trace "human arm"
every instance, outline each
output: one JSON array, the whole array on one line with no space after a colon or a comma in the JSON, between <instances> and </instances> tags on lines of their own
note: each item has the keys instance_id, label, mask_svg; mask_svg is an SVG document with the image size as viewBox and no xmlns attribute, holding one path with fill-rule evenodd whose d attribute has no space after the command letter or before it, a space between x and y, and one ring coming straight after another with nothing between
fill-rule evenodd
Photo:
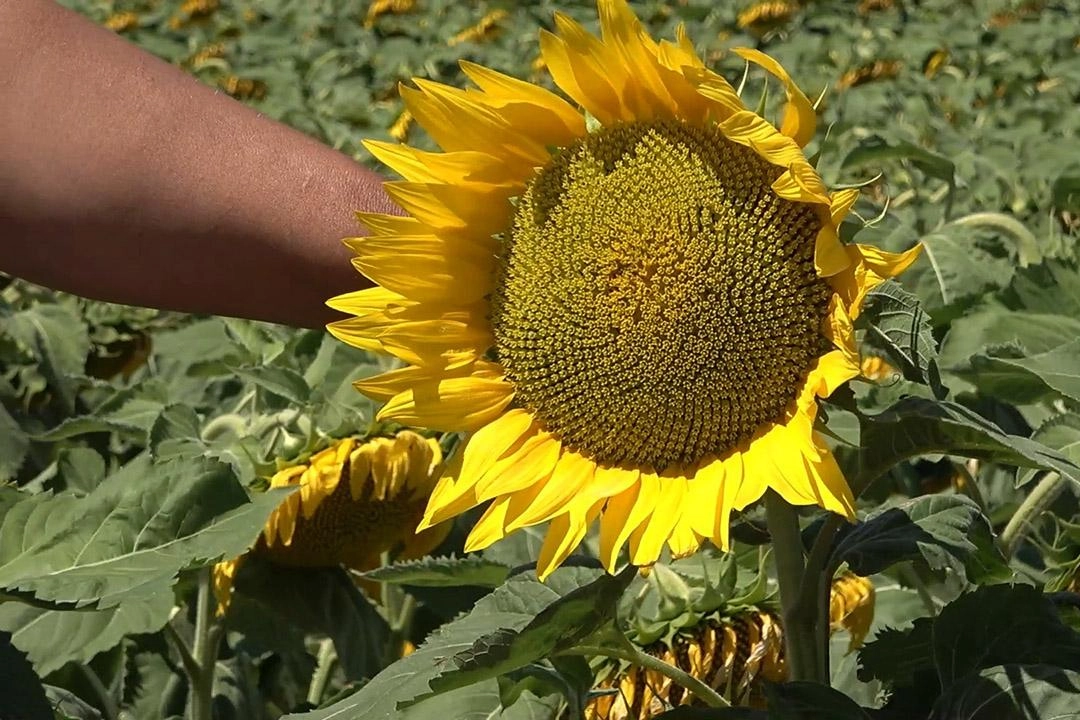
<instances>
[{"instance_id":1,"label":"human arm","mask_svg":"<svg viewBox=\"0 0 1080 720\"><path fill-rule=\"evenodd\" d=\"M0 0L0 149L0 270L43 285L97 299L184 311L239 316L314 328L336 316L322 304L331 295L363 287L364 279L352 268L340 238L358 233L353 210L394 212L377 176L348 157L237 102L50 0Z\"/></svg>"}]
</instances>

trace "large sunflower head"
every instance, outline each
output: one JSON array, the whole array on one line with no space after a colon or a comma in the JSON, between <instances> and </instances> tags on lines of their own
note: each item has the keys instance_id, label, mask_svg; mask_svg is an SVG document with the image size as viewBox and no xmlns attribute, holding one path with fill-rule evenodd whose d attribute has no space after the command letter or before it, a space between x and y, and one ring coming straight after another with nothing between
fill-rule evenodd
<instances>
[{"instance_id":1,"label":"large sunflower head","mask_svg":"<svg viewBox=\"0 0 1080 720\"><path fill-rule=\"evenodd\" d=\"M359 441L353 437L340 440L301 463L290 464L271 477L270 487L300 487L272 512L252 553L281 565L297 567L335 567L341 565L360 571L377 567L384 552L395 551L400 559L422 557L446 538L450 524L413 533L417 523L421 520L428 497L441 471L442 455L438 443L405 429L392 438L380 437ZM215 588L221 610L226 609L241 558L219 563L215 568Z\"/></svg>"},{"instance_id":2,"label":"large sunflower head","mask_svg":"<svg viewBox=\"0 0 1080 720\"><path fill-rule=\"evenodd\" d=\"M599 517L603 560L610 569L626 544L634 564L654 563L666 542L676 556L692 553L706 537L727 548L730 512L748 506L771 487L793 505L816 505L852 517L854 500L838 466L814 427L818 401L861 372L852 326L868 290L913 262L918 249L897 255L839 241L838 227L857 197L856 189L830 193L802 151L815 132L815 113L810 101L775 60L753 49L734 51L780 80L787 98L778 127L747 108L729 82L704 66L681 31L674 42L651 40L623 0L599 0L600 39L559 13L555 33L541 32L541 51L554 81L568 98L468 62L461 65L475 87L464 91L424 80L400 90L408 110L445 152L431 153L400 145L369 141L369 150L403 177L385 188L408 216L359 214L371 236L349 239L356 267L378 286L332 299L330 306L356 316L330 325L335 336L360 347L393 354L408 366L359 383L360 390L385 403L381 418L469 435L430 499L422 528L490 501L466 548L479 549L520 527L552 522L538 564L542 578L559 565Z\"/></svg>"}]
</instances>

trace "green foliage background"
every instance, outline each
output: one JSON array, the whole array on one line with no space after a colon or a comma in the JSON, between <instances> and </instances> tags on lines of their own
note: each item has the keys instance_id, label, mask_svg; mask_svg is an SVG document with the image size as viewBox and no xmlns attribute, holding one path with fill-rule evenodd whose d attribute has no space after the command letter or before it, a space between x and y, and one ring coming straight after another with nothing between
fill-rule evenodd
<instances>
[{"instance_id":1,"label":"green foliage background","mask_svg":"<svg viewBox=\"0 0 1080 720\"><path fill-rule=\"evenodd\" d=\"M631 2L655 36L671 37L682 22L705 58L735 81L743 68L724 48L758 46L778 58L812 96L824 88L819 168L829 185L868 183L847 231L891 251L922 241L924 255L902 279L877 291L863 321L866 348L887 358L903 376L880 384L858 382L828 408L828 428L854 487L864 490L865 523L840 533L829 562L874 577L879 596L871 643L857 656L833 651L833 685L850 697L794 684L771 690L768 717L881 717L1073 717L1080 669L1075 610L1080 537L1076 489L1080 474L1080 282L1076 245L1080 219L1080 2L807 1L770 29L738 27L747 2ZM301 460L334 438L373 432L373 406L351 388L352 381L390 367L319 332L105 305L59 294L0 276L0 598L0 716L154 718L182 715L191 689L178 646L192 641L198 614L196 586L207 565L248 549L280 496L254 493L282 461ZM561 569L546 586L510 569L535 559L539 536L525 531L468 560L446 559L462 543L459 531L438 552L444 558L375 571L383 592L369 599L340 570L303 574L263 568L223 625L212 690L216 718L270 718L311 709L314 717L458 717L555 718L580 709L593 682L587 667L550 660L580 640L573 628L605 626L625 585L584 566ZM463 85L456 62L463 57L538 83L537 33L559 9L595 29L592 2L417 2L415 8L367 20L370 3L339 0L207 1L205 17L192 17L178 2L66 2L97 22L135 12L123 35L151 52L367 164L363 138L387 139L402 110L396 86L414 76ZM736 529L741 551L728 559L709 552L638 580L617 609L631 636L644 644L743 607L776 607L775 584L762 573L759 518L749 512ZM1048 469L1064 478L1012 547L994 543ZM389 670L388 637L417 643L441 626L425 646ZM494 9L507 13L485 37L449 42ZM408 600L419 608L410 627L396 627L392 611ZM1028 690L1032 707L1022 710L1009 692L1018 682ZM321 673L330 647L338 659L326 678ZM430 144L415 127L409 141Z\"/></svg>"}]
</instances>

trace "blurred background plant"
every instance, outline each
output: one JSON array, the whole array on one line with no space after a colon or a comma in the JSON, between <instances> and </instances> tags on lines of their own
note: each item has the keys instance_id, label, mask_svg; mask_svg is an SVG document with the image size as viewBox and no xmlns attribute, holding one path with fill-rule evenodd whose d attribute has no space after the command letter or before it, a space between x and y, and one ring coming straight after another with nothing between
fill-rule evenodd
<instances>
[{"instance_id":1,"label":"blurred background plant","mask_svg":"<svg viewBox=\"0 0 1080 720\"><path fill-rule=\"evenodd\" d=\"M397 702L441 692L400 712L406 716L647 718L695 697L669 675L641 666L642 652L678 669L729 701L786 712L826 700L763 682L783 680L782 627L761 518L751 511L737 521L738 552L659 564L645 577L615 581L595 571L595 539L544 587L529 575L541 537L527 529L470 558L459 556L471 515L417 553L408 553L404 535L391 537L361 565L336 556L320 567L282 566L263 527L291 503L294 522L323 522L298 478L349 442L348 462L311 476L333 491L358 447L401 430L373 423L374 409L351 383L389 367L316 331L115 306L69 297L0 275L0 483L0 614L0 696L33 719L42 677L51 718L272 718L345 700L349 718L397 715ZM1007 717L993 692L1019 673L1038 708L1053 708L1053 670L1076 681L1080 536L1075 484L1056 472L1015 471L1037 452L1015 440L1030 437L1080 462L1080 273L1075 262L1080 213L1080 5L1075 1L822 0L760 3L644 0L630 3L656 36L670 37L682 22L710 64L737 80L743 64L723 51L738 44L766 48L806 87L823 90L821 172L830 185L867 184L858 204L860 240L895 251L921 239L927 250L900 287L887 284L866 314L864 380L828 408L829 427L871 517L864 527L842 532L822 568L832 573L831 683L853 701L892 717L946 717L973 697L990 703L966 717ZM405 140L431 147L403 110L397 86L415 76L462 85L461 58L547 84L536 35L557 9L594 28L592 0L517 2L286 0L69 0L64 3L228 94L371 165L363 138ZM626 648L590 663L549 635L571 636L584 617L602 629L612 617L567 615L570 600L614 595ZM994 644L976 619L1021 617L1029 624ZM213 564L246 555L244 563L219 567L218 586L236 583L228 613L215 614ZM946 669L936 651L962 635L976 661ZM454 661L472 683L437 677L434 660L469 649ZM1008 579L1058 594L1004 594L986 585ZM957 403L945 416L916 403L944 396ZM490 655L514 660L500 666L472 643L497 631ZM526 634L540 616L550 625L544 642ZM803 517L808 547L822 523ZM834 705L831 717L862 717L848 706ZM452 453L455 438L430 438ZM387 679L379 671L406 654Z\"/></svg>"}]
</instances>

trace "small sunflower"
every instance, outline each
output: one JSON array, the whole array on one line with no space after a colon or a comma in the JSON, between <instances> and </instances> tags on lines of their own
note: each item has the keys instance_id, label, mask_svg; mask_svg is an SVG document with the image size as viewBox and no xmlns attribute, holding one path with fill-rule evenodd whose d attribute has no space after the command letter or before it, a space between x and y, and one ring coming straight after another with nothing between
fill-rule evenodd
<instances>
[{"instance_id":1,"label":"small sunflower","mask_svg":"<svg viewBox=\"0 0 1080 720\"><path fill-rule=\"evenodd\" d=\"M289 496L269 517L258 542L251 552L278 564L296 567L333 567L341 565L360 571L378 566L382 553L400 548L398 557L403 559L421 557L438 545L450 530L448 525L413 534L441 468L442 456L438 443L405 429L392 438L374 438L362 443L349 437L312 456L308 462L281 469L270 481L270 488L300 486L300 491ZM221 613L228 607L235 576L244 556L215 565L214 586Z\"/></svg>"},{"instance_id":2,"label":"small sunflower","mask_svg":"<svg viewBox=\"0 0 1080 720\"><path fill-rule=\"evenodd\" d=\"M814 505L853 518L853 497L830 451L814 428L818 402L861 371L852 324L869 290L914 262L919 248L898 255L839 242L838 227L857 197L857 189L830 193L802 151L816 130L811 102L775 60L751 48L734 51L779 79L787 96L779 128L747 108L727 80L704 67L681 27L674 42L654 42L623 0L599 0L600 39L561 13L554 16L557 34L541 31L540 49L552 77L573 103L539 87L464 61L461 68L479 89L461 90L422 79L400 91L408 109L445 152L434 153L382 142L367 142L370 152L405 177L384 187L409 216L358 214L371 235L345 241L355 252L354 265L378 286L336 297L329 306L356 316L328 326L344 342L399 357L407 366L358 383L359 390L385 403L380 418L469 435L431 496L421 529L490 501L465 546L475 551L522 527L551 522L537 565L544 578L565 559L599 517L602 560L612 570L624 544L639 566L655 562L666 542L677 557L693 553L706 537L727 549L730 515L774 489L792 505Z\"/></svg>"}]
</instances>

